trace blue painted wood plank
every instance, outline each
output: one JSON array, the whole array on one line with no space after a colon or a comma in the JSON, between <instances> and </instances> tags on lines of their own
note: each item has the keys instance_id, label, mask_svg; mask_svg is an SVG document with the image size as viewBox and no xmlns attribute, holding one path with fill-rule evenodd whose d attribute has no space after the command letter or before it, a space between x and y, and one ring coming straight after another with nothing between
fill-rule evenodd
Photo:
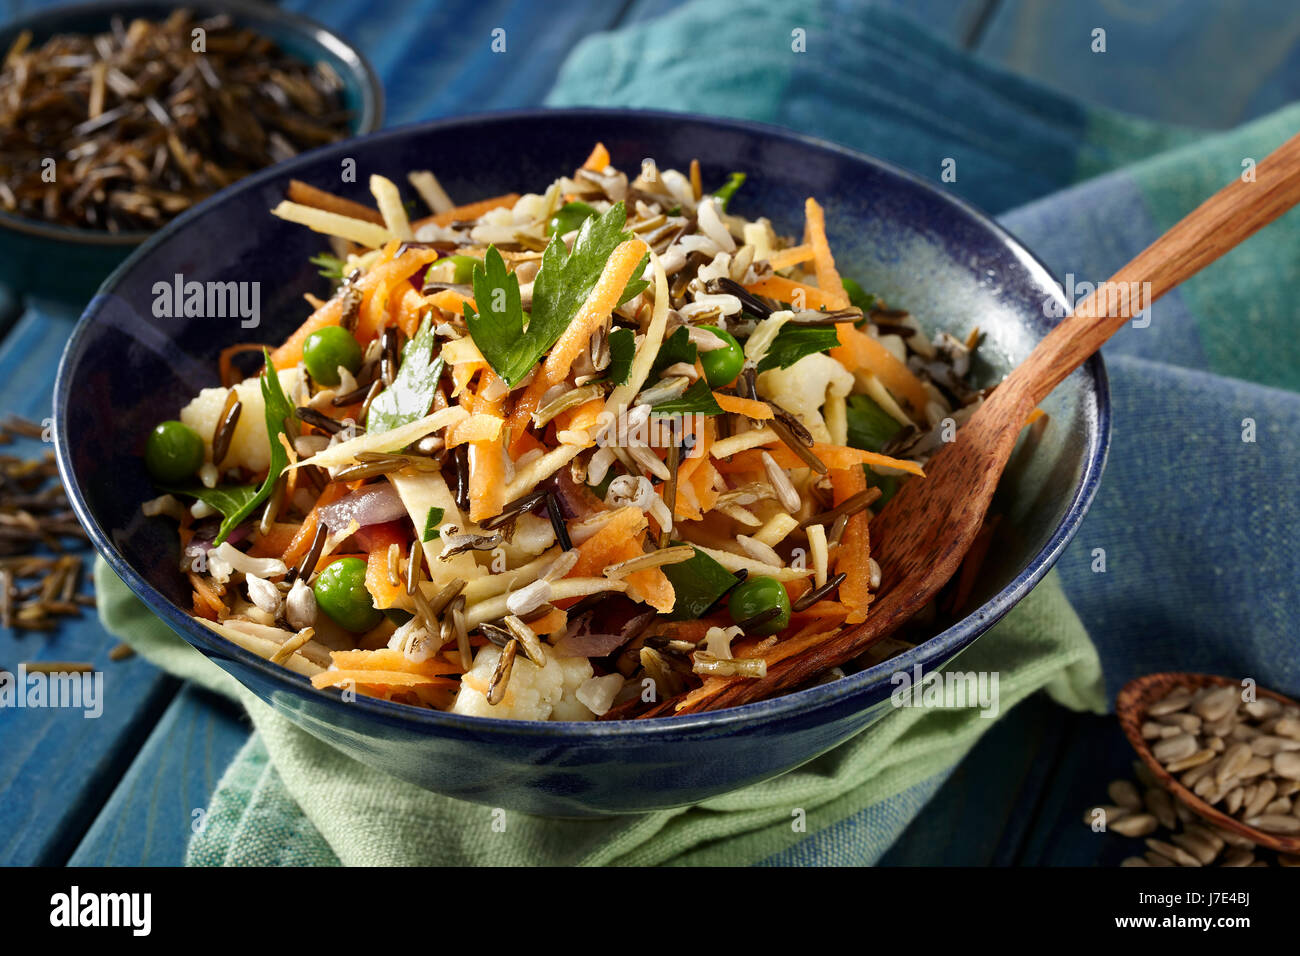
<instances>
[{"instance_id":1,"label":"blue painted wood plank","mask_svg":"<svg viewBox=\"0 0 1300 956\"><path fill-rule=\"evenodd\" d=\"M95 718L83 717L83 709L0 707L0 735L6 758L0 770L0 864L60 863L66 858L178 684L141 660L109 661L108 652L116 643L89 609L83 617L64 619L55 632L0 632L0 667L15 675L20 662L57 660L91 663L102 682L102 714ZM30 309L0 346L0 414L15 413L40 422L49 416L54 369L71 327L67 320ZM37 440L24 440L2 450L37 457L50 449ZM88 568L81 587L88 588Z\"/></svg>"},{"instance_id":2,"label":"blue painted wood plank","mask_svg":"<svg viewBox=\"0 0 1300 956\"><path fill-rule=\"evenodd\" d=\"M70 859L70 866L181 866L197 812L204 811L220 777L251 731L237 705L188 684L170 704Z\"/></svg>"}]
</instances>

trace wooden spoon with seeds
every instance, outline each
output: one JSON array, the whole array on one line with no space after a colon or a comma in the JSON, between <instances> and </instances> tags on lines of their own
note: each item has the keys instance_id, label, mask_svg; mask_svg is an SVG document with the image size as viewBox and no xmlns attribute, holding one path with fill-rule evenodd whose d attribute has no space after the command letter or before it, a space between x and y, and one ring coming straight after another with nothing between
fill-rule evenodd
<instances>
[{"instance_id":1,"label":"wooden spoon with seeds","mask_svg":"<svg viewBox=\"0 0 1300 956\"><path fill-rule=\"evenodd\" d=\"M1141 729L1152 706L1163 700L1174 690L1183 689L1193 692L1206 687L1240 687L1239 683L1230 678L1202 674L1169 672L1147 675L1131 681L1122 688L1117 698L1116 711L1125 735L1146 766L1168 793L1198 815L1219 827L1241 835L1261 846L1283 853L1300 854L1300 834L1290 835L1263 831L1248 825L1204 800L1185 786L1158 761ZM1259 697L1273 700L1284 705L1300 706L1285 696L1259 687L1255 692Z\"/></svg>"},{"instance_id":2,"label":"wooden spoon with seeds","mask_svg":"<svg viewBox=\"0 0 1300 956\"><path fill-rule=\"evenodd\" d=\"M831 667L848 662L919 612L955 573L984 522L989 503L1027 417L1057 385L1094 353L1134 315L1300 202L1300 137L1298 133L1257 165L1254 182L1238 179L1216 193L1121 269L1056 326L1008 376L928 464L926 478L907 481L870 524L871 540L884 543L872 552L882 567L882 588L871 605L869 619L804 652L772 665L764 678L733 683L678 710L678 714L746 703L804 685Z\"/></svg>"}]
</instances>

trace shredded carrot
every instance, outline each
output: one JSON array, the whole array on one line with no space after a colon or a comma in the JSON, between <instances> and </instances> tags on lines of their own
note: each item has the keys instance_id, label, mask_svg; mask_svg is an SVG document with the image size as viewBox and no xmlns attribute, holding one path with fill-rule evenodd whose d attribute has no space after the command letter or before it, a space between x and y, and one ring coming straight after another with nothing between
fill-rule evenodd
<instances>
[{"instance_id":1,"label":"shredded carrot","mask_svg":"<svg viewBox=\"0 0 1300 956\"><path fill-rule=\"evenodd\" d=\"M628 506L617 510L595 534L578 546L578 560L567 576L572 577L599 577L606 567L641 556L644 552L643 544L648 524L646 513L633 506ZM627 576L628 585L648 604L661 612L671 611L675 603L675 592L662 569L654 568L636 572ZM555 602L561 606L568 606L573 600Z\"/></svg>"},{"instance_id":2,"label":"shredded carrot","mask_svg":"<svg viewBox=\"0 0 1300 956\"><path fill-rule=\"evenodd\" d=\"M437 250L421 249L411 249L400 257L382 266L375 267L370 271L377 274L374 284L363 295L361 307L355 331L356 338L363 344L378 336L389 323L391 298L396 290L410 288L408 281L412 275L425 265L435 260L438 255ZM411 252L419 252L420 256L408 257Z\"/></svg>"},{"instance_id":3,"label":"shredded carrot","mask_svg":"<svg viewBox=\"0 0 1300 956\"><path fill-rule=\"evenodd\" d=\"M591 171L598 172L603 172L610 164L610 155L603 143L597 142L588 157L583 163L581 168Z\"/></svg>"},{"instance_id":4,"label":"shredded carrot","mask_svg":"<svg viewBox=\"0 0 1300 956\"><path fill-rule=\"evenodd\" d=\"M745 287L748 291L784 302L797 305L801 302L803 308L813 310L824 308L831 309L837 307L833 304L839 300L828 296L821 288L775 275L763 278L752 284Z\"/></svg>"},{"instance_id":5,"label":"shredded carrot","mask_svg":"<svg viewBox=\"0 0 1300 956\"><path fill-rule=\"evenodd\" d=\"M293 541L299 531L300 525L293 522L274 522L266 535L261 533L247 551L250 555L256 557L280 557L287 549Z\"/></svg>"},{"instance_id":6,"label":"shredded carrot","mask_svg":"<svg viewBox=\"0 0 1300 956\"><path fill-rule=\"evenodd\" d=\"M718 404L725 412L741 414L756 420L767 420L773 418L774 414L770 406L765 402L746 399L736 396L714 391L713 395Z\"/></svg>"},{"instance_id":7,"label":"shredded carrot","mask_svg":"<svg viewBox=\"0 0 1300 956\"><path fill-rule=\"evenodd\" d=\"M803 244L778 251L772 253L767 260L774 270L780 270L814 259L814 250L812 244Z\"/></svg>"},{"instance_id":8,"label":"shredded carrot","mask_svg":"<svg viewBox=\"0 0 1300 956\"><path fill-rule=\"evenodd\" d=\"M482 441L494 442L499 437L503 424L503 419L497 415L485 414L472 414L467 418L462 420L449 427L446 431L446 447L451 448L471 442Z\"/></svg>"},{"instance_id":9,"label":"shredded carrot","mask_svg":"<svg viewBox=\"0 0 1300 956\"><path fill-rule=\"evenodd\" d=\"M320 510L328 505L333 503L346 494L348 489L343 483L331 482L325 486L311 510L307 515L294 537L287 546L281 558L289 568L297 565L309 548L316 533Z\"/></svg>"},{"instance_id":10,"label":"shredded carrot","mask_svg":"<svg viewBox=\"0 0 1300 956\"><path fill-rule=\"evenodd\" d=\"M384 221L380 213L375 208L337 196L296 179L291 179L287 192L287 197L289 201L384 226Z\"/></svg>"},{"instance_id":11,"label":"shredded carrot","mask_svg":"<svg viewBox=\"0 0 1300 956\"><path fill-rule=\"evenodd\" d=\"M589 430L598 424L601 413L604 409L605 402L603 397L598 397L575 407L565 410L556 416L553 420L557 431L576 430Z\"/></svg>"},{"instance_id":12,"label":"shredded carrot","mask_svg":"<svg viewBox=\"0 0 1300 956\"><path fill-rule=\"evenodd\" d=\"M422 661L414 661L407 659L402 651L385 647L373 650L354 650L332 651L331 658L334 665L343 670L374 670L404 672L432 677L461 672L460 668L446 658L435 657Z\"/></svg>"},{"instance_id":13,"label":"shredded carrot","mask_svg":"<svg viewBox=\"0 0 1300 956\"><path fill-rule=\"evenodd\" d=\"M520 454L520 439L525 434L532 414L537 408L543 395L552 387L566 379L573 363L587 346L594 331L612 312L647 249L645 243L639 239L631 239L619 245L611 254L599 279L561 337L552 348L529 386L517 399L507 423L512 437L511 455Z\"/></svg>"},{"instance_id":14,"label":"shredded carrot","mask_svg":"<svg viewBox=\"0 0 1300 956\"><path fill-rule=\"evenodd\" d=\"M923 413L929 401L929 396L922 382L880 342L854 327L852 323L840 323L836 326L841 344L830 351L830 355L851 371L864 370L876 375L890 392L910 404L916 413Z\"/></svg>"},{"instance_id":15,"label":"shredded carrot","mask_svg":"<svg viewBox=\"0 0 1300 956\"><path fill-rule=\"evenodd\" d=\"M499 423L496 437L468 440L468 459L470 519L477 522L501 513L505 503L506 482L503 450L499 439ZM480 378L478 395L466 389L460 396L461 405L471 412L471 418L491 416L502 422L503 398L493 401L482 396L489 388L500 390L502 384L493 371L487 369Z\"/></svg>"},{"instance_id":16,"label":"shredded carrot","mask_svg":"<svg viewBox=\"0 0 1300 956\"><path fill-rule=\"evenodd\" d=\"M425 304L436 307L444 311L450 312L457 316L463 315L463 305L467 303L477 311L473 298L451 289L444 289L424 298Z\"/></svg>"},{"instance_id":17,"label":"shredded carrot","mask_svg":"<svg viewBox=\"0 0 1300 956\"><path fill-rule=\"evenodd\" d=\"M606 320L616 306L634 271L648 250L643 240L633 238L622 243L612 252L598 281L544 361L539 377L548 382L548 388L564 380L569 373L573 362L586 347L596 328Z\"/></svg>"},{"instance_id":18,"label":"shredded carrot","mask_svg":"<svg viewBox=\"0 0 1300 956\"><path fill-rule=\"evenodd\" d=\"M420 674L398 671L368 670L363 669L349 670L326 670L311 677L312 685L319 689L346 683L354 683L358 685L389 687L407 687L438 684L449 687L456 687L458 683L448 678L431 677Z\"/></svg>"},{"instance_id":19,"label":"shredded carrot","mask_svg":"<svg viewBox=\"0 0 1300 956\"><path fill-rule=\"evenodd\" d=\"M805 202L806 232L814 253L813 258L819 288L827 298L830 309L840 309L848 307L850 302L835 264L825 232L824 211L813 197L808 197Z\"/></svg>"},{"instance_id":20,"label":"shredded carrot","mask_svg":"<svg viewBox=\"0 0 1300 956\"><path fill-rule=\"evenodd\" d=\"M855 448L821 443L814 443L810 450L830 469L844 469L864 465L893 468L923 477L925 471L915 462ZM777 438L765 449L780 466L786 468L801 468L807 465ZM736 454L728 467L723 469L725 473L762 466L761 449L750 449Z\"/></svg>"},{"instance_id":21,"label":"shredded carrot","mask_svg":"<svg viewBox=\"0 0 1300 956\"><path fill-rule=\"evenodd\" d=\"M870 551L867 513L862 509L850 517L845 527L840 544L835 551L835 572L847 574L838 591L839 600L848 610L845 623L854 624L865 620L870 599ZM830 474L834 503L838 505L853 495L864 491L867 486L865 473L858 467L831 469Z\"/></svg>"},{"instance_id":22,"label":"shredded carrot","mask_svg":"<svg viewBox=\"0 0 1300 956\"><path fill-rule=\"evenodd\" d=\"M539 635L545 635L563 631L567 626L567 613L559 608L552 608L548 613L537 619L528 623L529 628Z\"/></svg>"},{"instance_id":23,"label":"shredded carrot","mask_svg":"<svg viewBox=\"0 0 1300 956\"><path fill-rule=\"evenodd\" d=\"M1037 407L1030 412L1025 421L1024 424L1026 426L1030 425L1046 415L1045 411L1041 408Z\"/></svg>"},{"instance_id":24,"label":"shredded carrot","mask_svg":"<svg viewBox=\"0 0 1300 956\"><path fill-rule=\"evenodd\" d=\"M413 248L394 258L399 243L394 240L385 246L379 259L358 281L355 286L365 297L381 283L388 283L392 274L399 274L406 279L422 266L438 256L437 250ZM277 371L296 365L302 358L302 345L311 333L326 326L339 324L343 310L343 298L335 296L318 308L279 348L272 351L272 362ZM360 340L366 332L359 325L357 333Z\"/></svg>"},{"instance_id":25,"label":"shredded carrot","mask_svg":"<svg viewBox=\"0 0 1300 956\"><path fill-rule=\"evenodd\" d=\"M473 220L496 208L513 207L519 198L519 194L508 193L464 205L411 222L412 229L416 230L425 225L447 226L455 222Z\"/></svg>"},{"instance_id":26,"label":"shredded carrot","mask_svg":"<svg viewBox=\"0 0 1300 956\"><path fill-rule=\"evenodd\" d=\"M400 581L396 586L390 581L388 556L391 544L396 543L400 546L405 544L401 535L391 528L383 525L376 525L367 529L371 541L365 577L365 587L374 600L375 607L382 610L406 603L405 583Z\"/></svg>"}]
</instances>

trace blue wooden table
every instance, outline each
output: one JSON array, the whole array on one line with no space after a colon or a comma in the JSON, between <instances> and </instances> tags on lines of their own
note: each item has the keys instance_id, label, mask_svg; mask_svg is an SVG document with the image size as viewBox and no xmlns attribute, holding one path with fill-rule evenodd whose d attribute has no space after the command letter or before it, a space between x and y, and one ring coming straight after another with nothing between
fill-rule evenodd
<instances>
[{"instance_id":1,"label":"blue wooden table","mask_svg":"<svg viewBox=\"0 0 1300 956\"><path fill-rule=\"evenodd\" d=\"M85 661L106 675L103 716L86 720L76 710L0 710L0 864L171 865L181 863L196 811L205 807L218 778L249 734L247 722L230 704L164 675L140 659L109 660L114 641L90 614L49 634L0 632L0 669L31 660ZM891 0L948 41L1099 104L1202 126L1228 126L1300 95L1300 22L1285 3L1194 0L1153 4L1141 15L1098 2L1063 3L1050 0ZM898 864L1112 864L1128 850L1118 838L1098 837L1079 823L1083 806L1103 796L1107 781L1126 772L1132 757L1113 720L1070 714L1037 697L1020 705L991 729L884 862ZM563 4L410 0L382 4L286 1L358 41L386 81L390 124L457 112L536 105L542 100L567 52L585 35L664 13L681 0L572 0ZM75 316L0 289L0 412L47 418L54 371ZM490 54L487 44L443 50L440 36L487 36L498 26L514 39L505 55ZM1101 24L1115 53L1103 71L1087 51L1087 36ZM36 3L0 3L0 16L11 17ZM1232 54L1246 45L1259 54L1243 67Z\"/></svg>"}]
</instances>

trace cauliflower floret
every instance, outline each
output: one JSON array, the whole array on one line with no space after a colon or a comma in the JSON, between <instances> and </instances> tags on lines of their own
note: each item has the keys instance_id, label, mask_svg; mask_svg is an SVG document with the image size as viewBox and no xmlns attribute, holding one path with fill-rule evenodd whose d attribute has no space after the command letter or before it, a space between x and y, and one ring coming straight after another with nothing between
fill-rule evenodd
<instances>
[{"instance_id":1,"label":"cauliflower floret","mask_svg":"<svg viewBox=\"0 0 1300 956\"><path fill-rule=\"evenodd\" d=\"M576 699L577 689L594 674L590 662L584 658L561 658L548 653L546 667L539 668L521 654L515 660L506 695L495 707L487 702L486 691L500 656L501 650L493 645L487 645L479 651L469 672L465 675L451 712L465 715L524 720L590 720L594 714Z\"/></svg>"},{"instance_id":2,"label":"cauliflower floret","mask_svg":"<svg viewBox=\"0 0 1300 956\"><path fill-rule=\"evenodd\" d=\"M821 414L821 409L829 396L844 397L850 394L854 386L854 376L837 361L824 353L816 353L805 356L786 369L774 369L761 373L757 379L757 389L760 396L772 400L799 418L818 442L832 443L832 437Z\"/></svg>"},{"instance_id":3,"label":"cauliflower floret","mask_svg":"<svg viewBox=\"0 0 1300 956\"><path fill-rule=\"evenodd\" d=\"M240 416L227 455L220 464L223 470L241 466L254 473L266 472L270 463L270 448L265 419L264 405L259 381L257 376L246 379L234 386L242 406ZM212 455L212 441L225 404L227 389L218 387L205 389L180 411L180 420L198 433L205 443L205 457L210 462ZM280 384L286 396L292 395L298 386L301 374L297 366L279 371Z\"/></svg>"}]
</instances>

